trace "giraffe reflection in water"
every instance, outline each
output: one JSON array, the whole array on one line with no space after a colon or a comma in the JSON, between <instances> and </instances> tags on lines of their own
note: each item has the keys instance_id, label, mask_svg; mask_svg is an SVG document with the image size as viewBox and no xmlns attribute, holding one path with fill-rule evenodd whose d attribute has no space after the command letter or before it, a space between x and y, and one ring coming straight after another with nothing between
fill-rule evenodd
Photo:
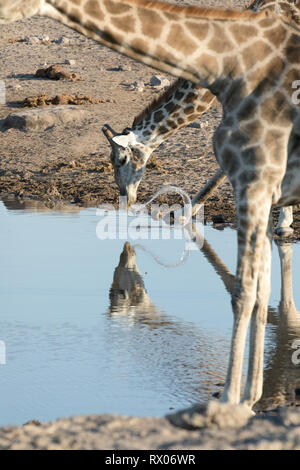
<instances>
[{"instance_id":1,"label":"giraffe reflection in water","mask_svg":"<svg viewBox=\"0 0 300 470\"><path fill-rule=\"evenodd\" d=\"M261 399L255 406L255 411L268 409L289 404L300 404L299 396L300 392L300 368L292 362L293 351L292 346L293 342L300 338L300 315L295 306L293 295L292 278L292 252L293 248L291 243L277 243L281 270L281 294L278 308L269 307L268 312L269 335L272 344L267 347L265 361L263 394ZM169 316L153 303L146 289L143 278L137 265L135 248L128 242L126 242L121 253L119 263L115 270L109 296L110 300L109 315L114 317L119 316L126 317L135 323L140 323L151 328L160 328L168 325L171 330L179 328L176 324L176 319ZM222 281L227 292L231 295L234 285L234 276L206 240L199 242L200 250L217 275ZM224 377L226 372L224 362ZM199 363L203 364L199 356ZM220 378L219 374L216 379Z\"/></svg>"}]
</instances>

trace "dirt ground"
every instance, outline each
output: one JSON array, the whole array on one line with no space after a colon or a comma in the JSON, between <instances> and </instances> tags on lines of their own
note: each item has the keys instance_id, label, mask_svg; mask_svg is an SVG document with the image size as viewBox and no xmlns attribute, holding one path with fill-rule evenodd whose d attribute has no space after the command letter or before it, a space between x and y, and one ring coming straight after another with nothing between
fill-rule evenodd
<instances>
[{"instance_id":1,"label":"dirt ground","mask_svg":"<svg viewBox=\"0 0 300 470\"><path fill-rule=\"evenodd\" d=\"M91 449L104 450L151 450L155 449L198 450L234 450L238 449L261 450L300 450L300 414L299 409L280 409L274 416L257 416L241 427L217 429L213 427L200 430L190 430L172 425L168 419L155 417L130 417L114 415L101 415L77 416L70 418L63 418L56 421L42 424L34 422L21 427L15 427L7 426L0 429L0 450L8 449L13 450L27 449L32 450L42 449L55 450L87 450Z\"/></svg>"},{"instance_id":2,"label":"dirt ground","mask_svg":"<svg viewBox=\"0 0 300 470\"><path fill-rule=\"evenodd\" d=\"M81 206L95 206L105 202L118 204L118 191L109 162L109 146L101 131L103 124L108 123L118 131L131 124L134 118L159 92L148 87L142 92L130 90L128 85L138 80L148 83L155 70L115 53L51 20L39 18L35 18L0 27L0 54L1 60L0 79L6 84L6 104L0 104L0 195L12 195L20 199L31 198L42 200L50 207L62 201ZM212 136L222 114L218 103L201 117L202 128L188 127L178 132L157 149L139 188L138 195L139 202L146 202L162 185L171 184L183 189L192 197L218 168L212 148ZM12 113L20 111L21 102L30 97L44 95L52 98L58 95L84 95L101 102L82 106L87 112L86 118L78 122L51 126L42 132L3 128L4 119ZM234 222L235 214L231 185L226 181L205 205L205 217L209 222L213 216L222 214L227 222ZM80 80L53 80L35 77L36 70L57 64L68 74L78 74ZM300 211L295 208L295 238L300 238ZM242 0L227 3L241 8L246 2ZM225 5L222 1L212 0L204 4ZM35 42L34 36L43 37L42 41ZM202 4L195 0L187 3Z\"/></svg>"}]
</instances>

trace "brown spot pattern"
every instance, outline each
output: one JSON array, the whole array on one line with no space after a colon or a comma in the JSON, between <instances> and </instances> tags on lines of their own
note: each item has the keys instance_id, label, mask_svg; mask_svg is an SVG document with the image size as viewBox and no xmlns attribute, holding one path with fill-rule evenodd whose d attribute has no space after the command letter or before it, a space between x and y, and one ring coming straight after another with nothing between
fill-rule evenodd
<instances>
[{"instance_id":1,"label":"brown spot pattern","mask_svg":"<svg viewBox=\"0 0 300 470\"><path fill-rule=\"evenodd\" d=\"M130 5L121 3L122 2L118 2L111 0L103 0L103 3L108 13L113 14L123 14L131 10L132 7Z\"/></svg>"},{"instance_id":2,"label":"brown spot pattern","mask_svg":"<svg viewBox=\"0 0 300 470\"><path fill-rule=\"evenodd\" d=\"M165 24L159 13L149 10L140 9L139 12L139 18L140 16L142 34L148 37L155 39L159 38Z\"/></svg>"},{"instance_id":3,"label":"brown spot pattern","mask_svg":"<svg viewBox=\"0 0 300 470\"><path fill-rule=\"evenodd\" d=\"M192 35L197 39L201 41L203 41L206 37L209 29L209 25L208 24L204 22L203 23L197 22L187 21L186 20L185 25Z\"/></svg>"},{"instance_id":4,"label":"brown spot pattern","mask_svg":"<svg viewBox=\"0 0 300 470\"><path fill-rule=\"evenodd\" d=\"M134 33L135 31L135 21L136 21L133 15L127 15L125 16L119 17L115 17L111 18L111 24L120 30L126 32L130 33Z\"/></svg>"},{"instance_id":5,"label":"brown spot pattern","mask_svg":"<svg viewBox=\"0 0 300 470\"><path fill-rule=\"evenodd\" d=\"M173 25L171 28L170 32L167 39L167 43L172 47L186 55L192 54L195 50L197 48L197 44L188 36L185 34L184 30L181 25Z\"/></svg>"},{"instance_id":6,"label":"brown spot pattern","mask_svg":"<svg viewBox=\"0 0 300 470\"><path fill-rule=\"evenodd\" d=\"M90 16L98 20L103 21L104 19L104 15L99 5L99 2L95 0L88 0L84 7L84 11Z\"/></svg>"}]
</instances>

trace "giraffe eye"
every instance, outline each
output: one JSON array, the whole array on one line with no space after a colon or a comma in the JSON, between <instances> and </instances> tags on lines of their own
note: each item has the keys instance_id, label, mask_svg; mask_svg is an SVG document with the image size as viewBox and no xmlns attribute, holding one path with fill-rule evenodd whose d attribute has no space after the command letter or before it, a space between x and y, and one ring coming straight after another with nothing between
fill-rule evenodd
<instances>
[{"instance_id":1,"label":"giraffe eye","mask_svg":"<svg viewBox=\"0 0 300 470\"><path fill-rule=\"evenodd\" d=\"M126 157L119 159L119 165L122 166L126 163Z\"/></svg>"},{"instance_id":2,"label":"giraffe eye","mask_svg":"<svg viewBox=\"0 0 300 470\"><path fill-rule=\"evenodd\" d=\"M127 153L125 153L125 155L120 156L118 160L119 166L123 166L125 164L129 161L129 157Z\"/></svg>"}]
</instances>

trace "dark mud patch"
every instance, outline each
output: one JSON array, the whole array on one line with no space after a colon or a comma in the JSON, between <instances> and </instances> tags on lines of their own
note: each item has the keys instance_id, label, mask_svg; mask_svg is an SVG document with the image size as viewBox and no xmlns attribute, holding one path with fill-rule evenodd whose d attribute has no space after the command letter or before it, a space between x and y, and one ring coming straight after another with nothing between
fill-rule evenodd
<instances>
[{"instance_id":1,"label":"dark mud patch","mask_svg":"<svg viewBox=\"0 0 300 470\"><path fill-rule=\"evenodd\" d=\"M100 155L97 159L93 154L76 160L55 162L43 166L37 171L18 171L0 170L0 186L2 195L12 195L17 198L28 198L42 201L52 207L57 202L71 203L84 207L95 207L100 204L106 203L113 204L116 208L118 204L119 192L114 180L113 166ZM205 203L204 212L204 222L213 224L217 229L222 230L229 224L236 224L237 221L233 197L215 194ZM294 210L293 234L288 240L300 240L300 209L296 206ZM182 204L181 196L162 195L155 200L155 204ZM146 186L141 185L138 194L138 202L143 203L147 202L155 193ZM155 158L150 161L147 171L154 175L160 173L160 163ZM279 215L279 210L274 208L273 213L274 229L277 223ZM275 234L273 238L278 238Z\"/></svg>"},{"instance_id":2,"label":"dark mud patch","mask_svg":"<svg viewBox=\"0 0 300 470\"><path fill-rule=\"evenodd\" d=\"M96 99L90 96L78 94L74 95L66 94L57 95L53 97L49 97L45 93L38 96L27 97L19 104L23 107L41 107L55 105L83 105L92 104L111 103L115 103L115 99Z\"/></svg>"},{"instance_id":3,"label":"dark mud patch","mask_svg":"<svg viewBox=\"0 0 300 470\"><path fill-rule=\"evenodd\" d=\"M74 82L81 81L85 80L76 73L70 73L66 72L58 65L51 65L50 67L38 69L35 74L36 79L37 78L41 78L53 80L68 80Z\"/></svg>"}]
</instances>

